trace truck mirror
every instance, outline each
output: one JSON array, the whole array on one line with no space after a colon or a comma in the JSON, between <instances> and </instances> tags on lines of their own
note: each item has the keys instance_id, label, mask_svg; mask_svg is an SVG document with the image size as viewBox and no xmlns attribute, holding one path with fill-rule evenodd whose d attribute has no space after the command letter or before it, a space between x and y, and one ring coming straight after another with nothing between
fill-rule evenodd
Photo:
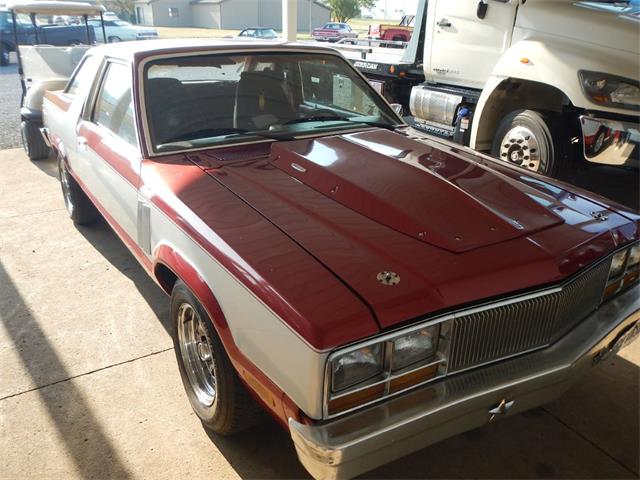
<instances>
[{"instance_id":1,"label":"truck mirror","mask_svg":"<svg viewBox=\"0 0 640 480\"><path fill-rule=\"evenodd\" d=\"M477 7L477 17L480 19L484 19L486 15L488 9L488 5L484 0L480 0Z\"/></svg>"}]
</instances>

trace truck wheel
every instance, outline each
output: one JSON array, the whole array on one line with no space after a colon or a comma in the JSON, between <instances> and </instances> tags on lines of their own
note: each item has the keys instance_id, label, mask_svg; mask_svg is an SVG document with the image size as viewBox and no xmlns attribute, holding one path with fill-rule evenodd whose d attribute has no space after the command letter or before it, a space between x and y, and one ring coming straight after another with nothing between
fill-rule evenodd
<instances>
[{"instance_id":1,"label":"truck wheel","mask_svg":"<svg viewBox=\"0 0 640 480\"><path fill-rule=\"evenodd\" d=\"M492 146L492 155L504 161L544 175L557 176L568 167L567 150L562 143L564 129L552 117L533 110L517 110L506 115L499 124Z\"/></svg>"},{"instance_id":2,"label":"truck wheel","mask_svg":"<svg viewBox=\"0 0 640 480\"><path fill-rule=\"evenodd\" d=\"M108 39L109 43L117 43L121 41L120 37L116 36L109 36Z\"/></svg>"},{"instance_id":3,"label":"truck wheel","mask_svg":"<svg viewBox=\"0 0 640 480\"><path fill-rule=\"evenodd\" d=\"M8 66L10 62L10 52L8 48L5 44L0 44L0 66Z\"/></svg>"},{"instance_id":4,"label":"truck wheel","mask_svg":"<svg viewBox=\"0 0 640 480\"><path fill-rule=\"evenodd\" d=\"M40 160L48 158L50 154L50 150L44 141L44 140L37 125L27 120L23 120L21 124L21 136L24 150L32 161Z\"/></svg>"},{"instance_id":5,"label":"truck wheel","mask_svg":"<svg viewBox=\"0 0 640 480\"><path fill-rule=\"evenodd\" d=\"M183 385L193 409L205 427L220 435L230 435L254 426L263 416L262 411L245 389L234 369L203 307L183 282L178 280L173 289L171 300L171 315L173 322L172 334L175 352Z\"/></svg>"},{"instance_id":6,"label":"truck wheel","mask_svg":"<svg viewBox=\"0 0 640 480\"><path fill-rule=\"evenodd\" d=\"M87 225L93 223L99 217L99 213L96 208L73 177L69 172L63 159L59 156L58 163L59 176L65 205L70 217L76 225Z\"/></svg>"}]
</instances>

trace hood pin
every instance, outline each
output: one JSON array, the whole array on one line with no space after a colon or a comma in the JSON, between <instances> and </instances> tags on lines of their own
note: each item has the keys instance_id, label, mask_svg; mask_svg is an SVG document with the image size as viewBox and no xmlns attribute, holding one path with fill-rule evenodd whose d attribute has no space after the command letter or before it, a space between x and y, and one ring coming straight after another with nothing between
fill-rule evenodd
<instances>
[{"instance_id":1,"label":"hood pin","mask_svg":"<svg viewBox=\"0 0 640 480\"><path fill-rule=\"evenodd\" d=\"M383 271L378 273L376 277L379 282L384 285L391 286L397 285L400 281L400 277L397 273L390 271Z\"/></svg>"}]
</instances>

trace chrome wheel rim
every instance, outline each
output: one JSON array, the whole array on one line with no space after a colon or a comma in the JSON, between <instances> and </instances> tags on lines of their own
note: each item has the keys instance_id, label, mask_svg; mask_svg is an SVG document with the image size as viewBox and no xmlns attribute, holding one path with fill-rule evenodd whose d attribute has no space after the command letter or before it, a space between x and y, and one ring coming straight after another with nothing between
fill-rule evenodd
<instances>
[{"instance_id":1,"label":"chrome wheel rim","mask_svg":"<svg viewBox=\"0 0 640 480\"><path fill-rule=\"evenodd\" d=\"M500 146L500 159L523 168L537 172L541 170L544 166L546 160L541 157L539 141L529 128L522 126L516 126L509 130L505 135Z\"/></svg>"},{"instance_id":2,"label":"chrome wheel rim","mask_svg":"<svg viewBox=\"0 0 640 480\"><path fill-rule=\"evenodd\" d=\"M65 206L69 214L73 214L74 206L71 200L70 187L70 183L69 174L66 168L62 164L59 170L60 170L60 179L63 195Z\"/></svg>"},{"instance_id":3,"label":"chrome wheel rim","mask_svg":"<svg viewBox=\"0 0 640 480\"><path fill-rule=\"evenodd\" d=\"M206 325L192 306L187 303L182 303L178 310L178 340L182 360L191 387L199 403L207 407L212 405L216 397L216 387L215 362L211 340Z\"/></svg>"}]
</instances>

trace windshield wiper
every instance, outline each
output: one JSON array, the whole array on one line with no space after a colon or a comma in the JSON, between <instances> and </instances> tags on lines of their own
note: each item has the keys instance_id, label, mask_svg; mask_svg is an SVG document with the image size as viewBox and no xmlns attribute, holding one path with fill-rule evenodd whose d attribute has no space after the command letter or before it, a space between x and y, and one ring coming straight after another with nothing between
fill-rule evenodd
<instances>
[{"instance_id":1,"label":"windshield wiper","mask_svg":"<svg viewBox=\"0 0 640 480\"><path fill-rule=\"evenodd\" d=\"M315 116L310 116L289 121L284 123L283 125L289 125L299 123L310 122L333 121L343 121L353 123L359 123L371 126L387 129L393 131L397 128L397 126L382 122L364 120L338 115L319 115Z\"/></svg>"},{"instance_id":2,"label":"windshield wiper","mask_svg":"<svg viewBox=\"0 0 640 480\"><path fill-rule=\"evenodd\" d=\"M290 125L300 123L310 122L329 121L352 121L347 117L339 115L313 115L305 117L291 120L284 123L283 125Z\"/></svg>"},{"instance_id":3,"label":"windshield wiper","mask_svg":"<svg viewBox=\"0 0 640 480\"><path fill-rule=\"evenodd\" d=\"M185 147L186 142L192 147L201 140L214 137L226 137L239 134L247 134L251 136L276 140L293 140L295 136L288 134L258 132L246 129L230 128L203 129L175 136L157 146L158 151L170 149L173 147Z\"/></svg>"}]
</instances>

